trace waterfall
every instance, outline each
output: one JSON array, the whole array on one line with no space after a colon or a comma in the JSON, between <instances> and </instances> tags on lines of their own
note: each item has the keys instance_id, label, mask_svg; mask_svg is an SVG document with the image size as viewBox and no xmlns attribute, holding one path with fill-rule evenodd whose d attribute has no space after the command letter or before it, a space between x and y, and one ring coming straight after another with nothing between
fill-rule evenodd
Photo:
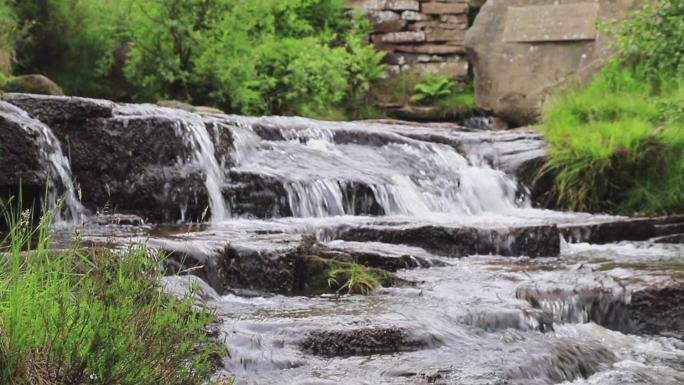
<instances>
[{"instance_id":1,"label":"waterfall","mask_svg":"<svg viewBox=\"0 0 684 385\"><path fill-rule=\"evenodd\" d=\"M208 195L212 222L221 222L230 217L230 211L225 202L222 192L222 188L225 182L224 173L217 160L214 143L201 116L182 110L157 106L148 104L141 105L124 105L117 107L116 114L130 116L141 115L153 115L172 120L176 126L176 133L186 144L192 155L192 162L198 166L203 172L205 177L205 185Z\"/></svg>"},{"instance_id":2,"label":"waterfall","mask_svg":"<svg viewBox=\"0 0 684 385\"><path fill-rule=\"evenodd\" d=\"M352 186L364 185L371 191L374 199L385 215L424 216L437 214L476 215L487 213L505 213L525 205L517 201L518 183L509 176L474 158L469 159L447 144L435 143L417 140L393 131L391 125L322 122L298 118L273 117L256 119L232 117L235 121L224 126L232 130L233 138L235 170L271 176L282 181L292 213L297 217L321 217L343 215L355 215L353 203L348 198Z\"/></svg>"},{"instance_id":3,"label":"waterfall","mask_svg":"<svg viewBox=\"0 0 684 385\"><path fill-rule=\"evenodd\" d=\"M50 210L55 209L55 222L60 223L65 221L74 224L80 224L85 220L86 211L80 202L74 185L69 161L64 154L59 141L49 127L43 123L30 117L24 110L4 102L0 102L0 114L8 115L11 120L19 124L36 143L39 147L39 162L47 174L47 195L44 210ZM57 209L63 195L65 208Z\"/></svg>"}]
</instances>

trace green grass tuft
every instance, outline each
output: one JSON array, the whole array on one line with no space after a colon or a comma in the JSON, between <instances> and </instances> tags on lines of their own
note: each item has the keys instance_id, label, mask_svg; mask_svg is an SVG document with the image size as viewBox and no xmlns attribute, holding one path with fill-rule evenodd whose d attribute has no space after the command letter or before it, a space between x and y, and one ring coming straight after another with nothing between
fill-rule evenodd
<instances>
[{"instance_id":1,"label":"green grass tuft","mask_svg":"<svg viewBox=\"0 0 684 385\"><path fill-rule=\"evenodd\" d=\"M150 384L189 385L207 383L213 371L212 356L225 353L225 348L208 339L206 327L215 320L208 310L195 307L191 298L177 299L164 294L160 288L160 274L157 268L159 261L152 259L144 246L133 247L125 253L119 254L104 250L86 250L77 246L69 250L53 251L50 238L51 216L45 215L35 227L31 223L31 213L26 211L18 215L8 214L9 229L0 254L0 383L11 385L45 384L50 385L76 385L87 384L110 385L141 385Z\"/></svg>"},{"instance_id":2,"label":"green grass tuft","mask_svg":"<svg viewBox=\"0 0 684 385\"><path fill-rule=\"evenodd\" d=\"M359 294L368 295L374 290L383 284L391 281L392 277L390 273L379 269L373 269L357 263L344 263L330 269L328 273L328 284L330 288L337 290L338 293L346 291L347 294Z\"/></svg>"},{"instance_id":3,"label":"green grass tuft","mask_svg":"<svg viewBox=\"0 0 684 385\"><path fill-rule=\"evenodd\" d=\"M609 65L584 89L571 88L560 94L547 103L541 128L550 144L550 157L540 175L551 173L555 178L555 186L550 195L558 206L571 210L611 212L626 214L655 214L684 212L684 81L678 79L646 80L636 69L614 62Z\"/></svg>"}]
</instances>

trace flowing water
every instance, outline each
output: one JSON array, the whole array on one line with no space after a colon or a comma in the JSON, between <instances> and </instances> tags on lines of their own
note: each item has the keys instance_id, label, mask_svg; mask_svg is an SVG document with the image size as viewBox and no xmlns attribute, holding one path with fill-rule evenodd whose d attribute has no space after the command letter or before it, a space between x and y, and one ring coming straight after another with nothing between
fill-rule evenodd
<instances>
[{"instance_id":1,"label":"flowing water","mask_svg":"<svg viewBox=\"0 0 684 385\"><path fill-rule=\"evenodd\" d=\"M55 136L50 127L39 121L30 117L26 112L8 103L0 101L0 113L23 128L29 137L33 138L39 149L41 167L47 174L47 194L44 207L51 210L55 208L55 221L59 223L68 222L74 224L82 224L85 218L86 211L80 202L74 184L69 161L62 150L60 142ZM63 198L65 210L56 209L62 205L59 203Z\"/></svg>"},{"instance_id":2,"label":"flowing water","mask_svg":"<svg viewBox=\"0 0 684 385\"><path fill-rule=\"evenodd\" d=\"M624 218L533 209L526 190L511 174L512 158L537 154L538 137L517 133L493 134L476 130L455 130L436 125L411 126L372 122L338 123L279 117L254 118L220 115L204 115L149 105L124 105L113 111L117 118L151 117L173 121L187 151L178 155L178 167L191 165L202 170L211 216L210 224L164 227L88 226L80 234L85 241L125 247L131 242L145 241L150 247L197 260L206 283L194 276L166 277L167 290L180 294L193 285L219 316L218 334L232 354L222 359L222 371L235 376L237 385L297 384L301 385L544 384L623 385L684 383L684 324L680 319L683 281L684 247L644 241L595 245L586 243L568 244L560 238L560 228L576 229L578 239L594 227ZM292 283L301 272L296 258L309 234L314 234L319 249L333 255L345 255L398 269L395 286L377 289L370 297L294 290ZM25 116L27 129L45 149L45 166L74 201L66 202L81 214L67 161L50 129ZM233 148L223 155L215 137L220 130L229 130ZM56 233L57 242L71 242L70 233ZM471 250L496 250L482 256Z\"/></svg>"}]
</instances>

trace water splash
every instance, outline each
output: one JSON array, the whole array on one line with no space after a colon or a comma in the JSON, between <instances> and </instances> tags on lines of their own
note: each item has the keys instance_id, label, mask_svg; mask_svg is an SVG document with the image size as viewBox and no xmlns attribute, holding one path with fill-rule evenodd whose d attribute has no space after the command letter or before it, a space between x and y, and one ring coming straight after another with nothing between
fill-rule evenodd
<instances>
[{"instance_id":1,"label":"water splash","mask_svg":"<svg viewBox=\"0 0 684 385\"><path fill-rule=\"evenodd\" d=\"M368 187L383 215L429 216L433 214L476 215L487 213L506 213L529 204L518 200L518 183L500 170L493 169L483 161L467 158L449 145L418 140L397 133L388 126L359 123L334 123L295 118L270 117L257 119L238 118L224 125L232 131L236 170L273 177L282 181L291 210L296 217L316 217L346 215L356 215L353 201L349 202L350 189L360 185Z\"/></svg>"},{"instance_id":2,"label":"water splash","mask_svg":"<svg viewBox=\"0 0 684 385\"><path fill-rule=\"evenodd\" d=\"M60 142L49 127L38 120L31 118L27 112L13 105L0 101L0 113L20 125L30 137L34 139L39 148L40 162L42 169L46 171L48 176L47 183L47 195L44 210L55 210L55 223L82 224L85 219L86 211L79 199L74 184L69 160L63 153ZM65 208L58 209L63 196Z\"/></svg>"}]
</instances>

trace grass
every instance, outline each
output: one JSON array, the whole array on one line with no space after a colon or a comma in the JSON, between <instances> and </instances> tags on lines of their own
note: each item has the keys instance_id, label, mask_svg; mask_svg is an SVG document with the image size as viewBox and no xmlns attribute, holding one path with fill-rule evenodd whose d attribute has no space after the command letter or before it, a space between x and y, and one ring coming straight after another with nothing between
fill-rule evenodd
<instances>
[{"instance_id":1,"label":"grass","mask_svg":"<svg viewBox=\"0 0 684 385\"><path fill-rule=\"evenodd\" d=\"M658 214L684 212L684 79L645 80L636 69L615 62L610 64L585 88L569 88L547 103L541 128L550 145L548 161L539 176L551 173L555 179L555 185L548 198L558 207L571 210L628 214Z\"/></svg>"},{"instance_id":2,"label":"grass","mask_svg":"<svg viewBox=\"0 0 684 385\"><path fill-rule=\"evenodd\" d=\"M144 246L131 247L126 253L118 254L105 250L87 250L77 246L65 251L53 251L50 238L52 215L45 215L36 226L32 225L30 211L7 214L8 228L0 256L0 383L10 385L82 385L87 384L110 385L151 385L156 384L179 385L207 384L213 371L212 358L225 352L225 347L208 339L206 328L215 319L207 309L197 309L192 298L178 299L164 294L160 287L159 261L152 259Z\"/></svg>"},{"instance_id":3,"label":"grass","mask_svg":"<svg viewBox=\"0 0 684 385\"><path fill-rule=\"evenodd\" d=\"M330 288L337 290L338 293L345 292L348 294L357 294L368 295L383 284L392 280L391 273L378 269L373 269L357 263L344 263L334 267L328 271L328 284Z\"/></svg>"}]
</instances>

